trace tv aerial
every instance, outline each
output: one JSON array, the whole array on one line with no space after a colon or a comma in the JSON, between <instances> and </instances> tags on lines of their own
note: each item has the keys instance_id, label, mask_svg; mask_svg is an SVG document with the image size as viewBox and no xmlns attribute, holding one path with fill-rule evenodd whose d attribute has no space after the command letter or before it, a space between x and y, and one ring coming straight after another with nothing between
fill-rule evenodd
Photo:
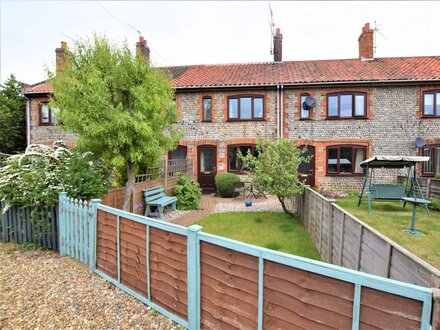
<instances>
[{"instance_id":1,"label":"tv aerial","mask_svg":"<svg viewBox=\"0 0 440 330\"><path fill-rule=\"evenodd\" d=\"M273 12L269 1L268 3L270 15L269 21L270 31L271 38L270 41L270 54L273 55L273 44L274 32L275 24L273 18Z\"/></svg>"},{"instance_id":2,"label":"tv aerial","mask_svg":"<svg viewBox=\"0 0 440 330\"><path fill-rule=\"evenodd\" d=\"M374 51L374 55L376 54L376 50L377 46L376 47L377 39L377 33L381 35L385 40L388 40L386 36L384 34L380 32L381 28L381 25L376 23L376 21L374 21L374 30L373 28L374 36L374 45L373 47Z\"/></svg>"}]
</instances>

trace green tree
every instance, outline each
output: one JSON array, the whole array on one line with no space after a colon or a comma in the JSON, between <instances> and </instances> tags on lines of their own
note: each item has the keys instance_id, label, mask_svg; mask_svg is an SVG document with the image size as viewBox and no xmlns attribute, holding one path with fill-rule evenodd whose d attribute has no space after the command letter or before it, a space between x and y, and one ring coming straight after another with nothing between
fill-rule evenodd
<instances>
[{"instance_id":1,"label":"green tree","mask_svg":"<svg viewBox=\"0 0 440 330\"><path fill-rule=\"evenodd\" d=\"M123 208L127 211L134 185L136 172L139 167L154 163L162 156L164 151L174 149L180 136L173 130L172 125L176 120L176 109L173 101L174 91L171 78L167 72L150 66L140 53L133 55L125 42L122 48L112 44L104 37L95 36L91 41L78 42L73 52L67 51L68 60L63 70L54 77L50 74L53 87L53 96L52 105L60 109L60 118L66 129L78 134L77 146L82 150L89 150L101 158L110 166L125 169L126 177L124 203Z\"/></svg>"},{"instance_id":2,"label":"green tree","mask_svg":"<svg viewBox=\"0 0 440 330\"><path fill-rule=\"evenodd\" d=\"M282 139L275 141L259 140L257 147L257 156L253 156L249 151L247 155L238 154L243 163L243 169L250 177L255 187L260 190L277 196L284 211L288 214L294 216L295 214L288 210L286 206L286 199L302 194L304 190L304 184L298 180L298 169L301 163L309 161L309 158L304 156L304 151L300 150L297 146L287 139Z\"/></svg>"},{"instance_id":3,"label":"green tree","mask_svg":"<svg viewBox=\"0 0 440 330\"><path fill-rule=\"evenodd\" d=\"M26 147L26 133L25 106L26 102L24 97L21 95L22 89L20 84L12 74L6 81L4 85L0 85L0 152L11 154L19 153L24 151Z\"/></svg>"}]
</instances>

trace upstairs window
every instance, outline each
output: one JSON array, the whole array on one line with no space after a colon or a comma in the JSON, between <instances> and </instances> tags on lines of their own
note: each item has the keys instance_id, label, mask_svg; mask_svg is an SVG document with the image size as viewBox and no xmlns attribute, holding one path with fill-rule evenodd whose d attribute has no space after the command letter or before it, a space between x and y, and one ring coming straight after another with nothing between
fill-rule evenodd
<instances>
[{"instance_id":1,"label":"upstairs window","mask_svg":"<svg viewBox=\"0 0 440 330\"><path fill-rule=\"evenodd\" d=\"M54 107L50 108L48 103L41 103L40 106L40 125L53 125L58 122L56 119L57 114L59 113L59 109Z\"/></svg>"},{"instance_id":2,"label":"upstairs window","mask_svg":"<svg viewBox=\"0 0 440 330\"><path fill-rule=\"evenodd\" d=\"M429 176L433 176L440 172L440 145L429 145L424 147L423 148L423 156L427 156L430 157L429 161L425 162L423 162L423 175Z\"/></svg>"},{"instance_id":3,"label":"upstairs window","mask_svg":"<svg viewBox=\"0 0 440 330\"><path fill-rule=\"evenodd\" d=\"M365 173L361 167L360 168L360 163L365 160L366 151L366 147L360 146L341 145L337 146L332 146L327 148L327 175L357 175Z\"/></svg>"},{"instance_id":4,"label":"upstairs window","mask_svg":"<svg viewBox=\"0 0 440 330\"><path fill-rule=\"evenodd\" d=\"M239 150L240 150L243 156L247 155L249 150L250 151L252 155L256 157L258 153L255 145L232 145L228 146L228 171L231 172L242 172L242 163L238 156L238 154Z\"/></svg>"},{"instance_id":5,"label":"upstairs window","mask_svg":"<svg viewBox=\"0 0 440 330\"><path fill-rule=\"evenodd\" d=\"M338 93L336 94L329 94L327 98L327 118L353 118L366 117L366 93Z\"/></svg>"},{"instance_id":6,"label":"upstairs window","mask_svg":"<svg viewBox=\"0 0 440 330\"><path fill-rule=\"evenodd\" d=\"M310 119L310 109L304 109L304 103L308 95L309 96L311 95L307 94L301 94L300 99L300 118L303 119Z\"/></svg>"},{"instance_id":7,"label":"upstairs window","mask_svg":"<svg viewBox=\"0 0 440 330\"><path fill-rule=\"evenodd\" d=\"M212 121L212 101L211 97L203 97L203 102L202 117L202 121L208 122Z\"/></svg>"},{"instance_id":8,"label":"upstairs window","mask_svg":"<svg viewBox=\"0 0 440 330\"><path fill-rule=\"evenodd\" d=\"M423 116L432 117L436 116L439 117L440 115L440 90L436 90L434 91L427 91L423 93Z\"/></svg>"},{"instance_id":9,"label":"upstairs window","mask_svg":"<svg viewBox=\"0 0 440 330\"><path fill-rule=\"evenodd\" d=\"M228 98L228 120L233 121L259 120L264 120L263 96L234 96Z\"/></svg>"}]
</instances>

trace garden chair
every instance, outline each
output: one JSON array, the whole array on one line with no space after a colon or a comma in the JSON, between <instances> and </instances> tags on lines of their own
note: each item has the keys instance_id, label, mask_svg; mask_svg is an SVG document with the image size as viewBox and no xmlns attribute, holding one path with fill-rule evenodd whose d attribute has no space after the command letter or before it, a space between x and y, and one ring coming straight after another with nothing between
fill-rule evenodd
<instances>
[{"instance_id":1,"label":"garden chair","mask_svg":"<svg viewBox=\"0 0 440 330\"><path fill-rule=\"evenodd\" d=\"M243 198L245 195L245 182L241 182L235 182L234 185L234 192L233 197L235 200L235 197L241 195L239 194L243 194Z\"/></svg>"}]
</instances>

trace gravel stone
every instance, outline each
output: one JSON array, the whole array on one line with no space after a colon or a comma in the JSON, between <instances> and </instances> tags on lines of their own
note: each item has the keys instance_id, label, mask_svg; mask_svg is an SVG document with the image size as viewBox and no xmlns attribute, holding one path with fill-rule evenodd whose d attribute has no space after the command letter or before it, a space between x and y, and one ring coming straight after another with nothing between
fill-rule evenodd
<instances>
[{"instance_id":1,"label":"gravel stone","mask_svg":"<svg viewBox=\"0 0 440 330\"><path fill-rule=\"evenodd\" d=\"M267 198L261 197L257 199L253 198L252 201L252 206L248 207L245 204L245 200L242 196L241 198L236 197L235 199L229 198L216 198L217 200L215 209L214 213L234 212L247 211L262 211L283 212L281 205L276 196L267 195Z\"/></svg>"},{"instance_id":2,"label":"gravel stone","mask_svg":"<svg viewBox=\"0 0 440 330\"><path fill-rule=\"evenodd\" d=\"M50 250L23 250L17 243L0 243L0 329L127 329L154 329L158 330L179 329L183 328L145 305L95 274L90 274L87 266L70 257L61 257L57 252Z\"/></svg>"}]
</instances>

